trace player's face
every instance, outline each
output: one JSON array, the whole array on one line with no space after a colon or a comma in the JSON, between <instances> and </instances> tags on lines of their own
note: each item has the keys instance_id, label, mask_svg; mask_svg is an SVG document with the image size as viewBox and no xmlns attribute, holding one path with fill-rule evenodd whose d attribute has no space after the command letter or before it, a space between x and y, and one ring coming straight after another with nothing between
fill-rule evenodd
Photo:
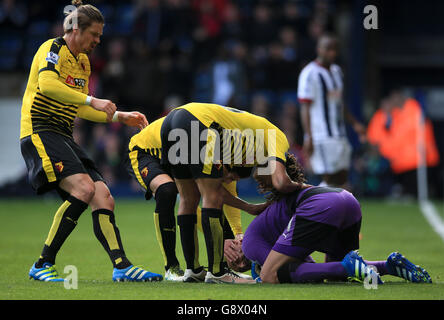
<instances>
[{"instance_id":1,"label":"player's face","mask_svg":"<svg viewBox=\"0 0 444 320\"><path fill-rule=\"evenodd\" d=\"M238 272L244 272L250 269L251 267L251 263L245 256L242 251L242 246L241 242L239 242L233 241L233 244L237 252L240 253L240 257L235 261L228 262L228 267Z\"/></svg>"},{"instance_id":2,"label":"player's face","mask_svg":"<svg viewBox=\"0 0 444 320\"><path fill-rule=\"evenodd\" d=\"M103 27L104 25L100 23L94 22L87 28L79 33L79 48L80 46L82 52L86 54L90 54L93 50L100 42L100 37L102 36L103 32Z\"/></svg>"},{"instance_id":3,"label":"player's face","mask_svg":"<svg viewBox=\"0 0 444 320\"><path fill-rule=\"evenodd\" d=\"M338 45L336 40L334 39L323 39L319 45L318 50L318 54L322 59L325 62L330 64L334 63L337 57L338 53Z\"/></svg>"}]
</instances>

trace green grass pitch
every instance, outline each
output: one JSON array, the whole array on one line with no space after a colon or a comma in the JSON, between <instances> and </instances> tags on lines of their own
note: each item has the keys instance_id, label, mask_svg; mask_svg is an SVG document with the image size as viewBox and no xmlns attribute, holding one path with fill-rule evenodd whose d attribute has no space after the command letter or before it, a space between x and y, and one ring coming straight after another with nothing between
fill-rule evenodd
<instances>
[{"instance_id":1,"label":"green grass pitch","mask_svg":"<svg viewBox=\"0 0 444 320\"><path fill-rule=\"evenodd\" d=\"M75 265L79 273L78 289L67 290L61 283L45 283L29 280L27 274L30 267L40 253L54 214L59 204L57 201L34 198L30 200L0 200L0 207L0 300L13 299L160 299L173 300L190 299L194 300L207 299L221 300L306 299L444 299L444 243L432 230L423 217L416 204L396 204L379 201L361 201L363 212L362 238L360 253L368 260L383 260L393 251L399 251L415 263L424 266L433 278L434 284L412 284L391 276L384 277L385 284L379 286L377 290L366 290L362 284L354 283L340 283L285 285L218 285L173 283L169 282L153 283L115 283L111 280L112 266L106 254L93 234L90 211L86 211L80 218L78 226L62 248L57 259L58 272L63 275L65 265ZM116 218L127 255L134 264L143 266L149 270L163 274L163 261L155 236L153 221L154 201L116 199ZM199 234L201 264L206 265L206 253L202 234ZM179 238L177 244L178 257L184 267ZM243 226L246 227L252 218L243 213ZM323 259L323 255L315 253L314 258L320 263Z\"/></svg>"}]
</instances>

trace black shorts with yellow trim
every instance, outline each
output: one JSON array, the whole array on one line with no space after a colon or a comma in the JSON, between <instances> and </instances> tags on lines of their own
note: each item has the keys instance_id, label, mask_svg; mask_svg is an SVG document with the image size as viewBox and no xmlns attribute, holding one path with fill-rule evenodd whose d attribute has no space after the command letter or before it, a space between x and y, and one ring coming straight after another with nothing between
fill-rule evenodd
<instances>
[{"instance_id":1,"label":"black shorts with yellow trim","mask_svg":"<svg viewBox=\"0 0 444 320\"><path fill-rule=\"evenodd\" d=\"M151 154L149 150L142 149L135 146L132 150L128 151L126 162L126 168L128 172L133 178L137 180L140 185L144 188L145 192L145 196L146 200L150 200L152 197L152 192L149 187L152 180L159 175L164 174L171 176L171 173L168 168L163 166L159 158Z\"/></svg>"},{"instance_id":2,"label":"black shorts with yellow trim","mask_svg":"<svg viewBox=\"0 0 444 320\"><path fill-rule=\"evenodd\" d=\"M58 189L58 185L61 180L69 176L80 173L87 173L92 179L95 182L104 180L93 161L72 138L50 131L44 131L42 132L34 133L20 140L21 152L27 167L29 180L33 188L39 195L54 189Z\"/></svg>"},{"instance_id":3,"label":"black shorts with yellow trim","mask_svg":"<svg viewBox=\"0 0 444 320\"><path fill-rule=\"evenodd\" d=\"M208 128L193 115L188 111L184 109L175 109L169 113L162 124L161 135L163 149L162 158L162 165L169 166L173 177L177 179L223 178L223 171L220 159L223 159L221 152L222 140L221 142L222 131L220 126L215 122Z\"/></svg>"}]
</instances>

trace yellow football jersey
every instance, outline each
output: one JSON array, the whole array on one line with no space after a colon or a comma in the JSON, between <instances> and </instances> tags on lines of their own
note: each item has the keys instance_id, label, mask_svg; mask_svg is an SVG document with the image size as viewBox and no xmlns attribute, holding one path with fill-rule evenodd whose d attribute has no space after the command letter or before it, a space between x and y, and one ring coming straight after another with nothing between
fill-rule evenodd
<instances>
[{"instance_id":1,"label":"yellow football jersey","mask_svg":"<svg viewBox=\"0 0 444 320\"><path fill-rule=\"evenodd\" d=\"M55 72L58 76L58 81L82 94L81 100L85 101L88 93L88 81L91 71L89 59L86 54L81 53L76 57L72 54L63 38L50 39L42 44L35 55L33 60L25 93L23 98L22 109L20 139L37 132L46 131L53 131L71 137L73 128L74 118L76 117L79 105L71 104L67 104L49 97L43 94L39 87L39 74L42 72Z\"/></svg>"},{"instance_id":2,"label":"yellow football jersey","mask_svg":"<svg viewBox=\"0 0 444 320\"><path fill-rule=\"evenodd\" d=\"M286 159L286 153L289 148L289 143L284 133L278 128L266 119L248 112L229 107L226 107L215 104L201 103L189 103L176 109L184 109L188 111L208 128L213 127L217 124L224 131L224 152L230 147L232 160L237 158L236 154L242 154L242 165L247 160L247 164L258 165L257 155L260 151L265 158L275 158L279 161L285 163ZM253 155L254 159L250 163L246 157L247 154ZM229 141L226 139L227 134L231 141L231 146L228 146Z\"/></svg>"},{"instance_id":3,"label":"yellow football jersey","mask_svg":"<svg viewBox=\"0 0 444 320\"><path fill-rule=\"evenodd\" d=\"M130 141L129 146L129 150L132 151L136 147L144 150L157 158L161 159L161 149L162 145L161 140L161 127L165 117L163 117L151 123L141 131L133 136Z\"/></svg>"}]
</instances>

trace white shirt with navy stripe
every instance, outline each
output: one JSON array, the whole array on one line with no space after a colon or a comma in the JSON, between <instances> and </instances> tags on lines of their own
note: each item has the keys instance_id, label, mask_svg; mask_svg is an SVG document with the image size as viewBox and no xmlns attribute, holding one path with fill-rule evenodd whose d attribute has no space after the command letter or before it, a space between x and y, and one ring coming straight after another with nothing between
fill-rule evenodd
<instances>
[{"instance_id":1,"label":"white shirt with navy stripe","mask_svg":"<svg viewBox=\"0 0 444 320\"><path fill-rule=\"evenodd\" d=\"M302 71L299 77L298 90L298 98L300 102L311 102L310 112L311 124L311 131L313 142L320 142L327 139L345 137L346 133L345 129L343 103L343 74L341 69L337 64L332 64L329 69L320 65L315 61L311 61Z\"/></svg>"}]
</instances>

